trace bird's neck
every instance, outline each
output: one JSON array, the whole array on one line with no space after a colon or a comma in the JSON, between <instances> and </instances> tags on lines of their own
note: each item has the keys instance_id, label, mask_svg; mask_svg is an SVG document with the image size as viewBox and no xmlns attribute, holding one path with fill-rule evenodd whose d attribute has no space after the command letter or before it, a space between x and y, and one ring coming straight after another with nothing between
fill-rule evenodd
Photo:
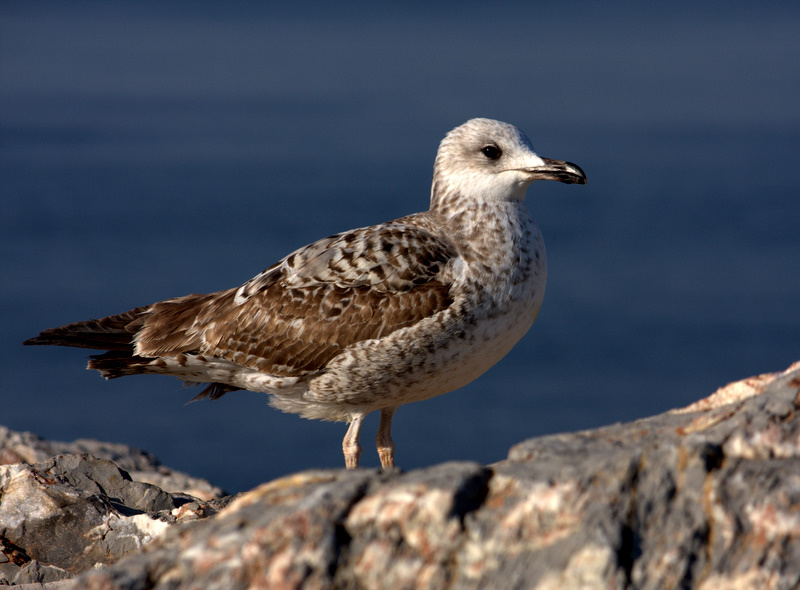
<instances>
[{"instance_id":1,"label":"bird's neck","mask_svg":"<svg viewBox=\"0 0 800 590\"><path fill-rule=\"evenodd\" d=\"M511 269L525 262L526 253L532 251L532 246L541 241L541 234L523 201L496 201L492 200L470 201L462 199L440 200L441 206L433 205L431 211L449 231L458 236L469 249L461 255L475 262L492 265L496 268Z\"/></svg>"}]
</instances>

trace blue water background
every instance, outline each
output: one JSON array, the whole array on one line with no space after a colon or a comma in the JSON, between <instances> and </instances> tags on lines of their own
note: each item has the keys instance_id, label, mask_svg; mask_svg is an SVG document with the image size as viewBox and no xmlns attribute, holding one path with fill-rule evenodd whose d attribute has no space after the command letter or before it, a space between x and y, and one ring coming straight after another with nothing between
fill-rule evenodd
<instances>
[{"instance_id":1,"label":"blue water background","mask_svg":"<svg viewBox=\"0 0 800 590\"><path fill-rule=\"evenodd\" d=\"M527 132L540 154L581 164L590 179L586 187L539 182L528 191L528 202L546 237L550 272L544 307L533 329L502 362L477 381L455 393L400 408L393 422L398 464L407 469L459 458L487 462L503 459L510 445L527 437L636 419L692 402L731 380L786 368L800 353L800 3L740 3L538 2L425 4L301 3L276 9L269 3L45 2L5 0L0 6L0 351L0 424L59 440L92 437L145 447L170 465L236 491L299 469L340 466L344 424L311 422L270 409L263 394L236 392L217 402L182 405L196 393L167 378L143 376L107 382L84 369L87 350L21 347L20 343L44 328L114 313L169 297L236 286L297 247L334 232L375 223L427 208L433 158L442 135L470 117L485 116L512 122ZM378 465L372 442L378 422L372 415L362 434L364 466Z\"/></svg>"}]
</instances>

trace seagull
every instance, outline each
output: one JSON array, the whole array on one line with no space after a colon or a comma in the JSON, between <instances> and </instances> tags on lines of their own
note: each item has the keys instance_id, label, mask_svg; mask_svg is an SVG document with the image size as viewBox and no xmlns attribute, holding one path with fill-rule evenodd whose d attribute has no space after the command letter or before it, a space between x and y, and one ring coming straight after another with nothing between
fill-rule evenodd
<instances>
[{"instance_id":1,"label":"seagull","mask_svg":"<svg viewBox=\"0 0 800 590\"><path fill-rule=\"evenodd\" d=\"M358 438L364 418L373 411L381 411L376 446L383 469L395 467L391 422L397 407L453 391L476 379L506 355L534 323L543 301L547 271L544 240L524 201L528 186L537 179L586 184L586 176L578 165L537 156L528 137L512 124L476 117L450 131L441 142L435 159L429 210L379 224L332 235L296 250L240 286L209 294L192 294L158 302L115 315L46 330L23 344L79 347L107 351L91 358L87 366L109 379L138 374L170 375L193 384L208 384L194 399L217 399L229 392L242 389L270 394L271 406L309 418L350 423L342 444L346 468L357 468L362 449Z\"/></svg>"}]
</instances>

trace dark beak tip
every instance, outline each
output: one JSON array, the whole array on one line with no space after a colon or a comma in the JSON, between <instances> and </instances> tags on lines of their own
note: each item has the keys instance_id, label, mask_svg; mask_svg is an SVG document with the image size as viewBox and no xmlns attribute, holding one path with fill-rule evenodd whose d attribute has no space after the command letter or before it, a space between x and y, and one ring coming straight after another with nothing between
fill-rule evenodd
<instances>
[{"instance_id":1,"label":"dark beak tip","mask_svg":"<svg viewBox=\"0 0 800 590\"><path fill-rule=\"evenodd\" d=\"M587 180L586 175L580 166L571 162L566 162L566 165L571 168L575 175L574 177L573 183L578 184L587 185Z\"/></svg>"}]
</instances>

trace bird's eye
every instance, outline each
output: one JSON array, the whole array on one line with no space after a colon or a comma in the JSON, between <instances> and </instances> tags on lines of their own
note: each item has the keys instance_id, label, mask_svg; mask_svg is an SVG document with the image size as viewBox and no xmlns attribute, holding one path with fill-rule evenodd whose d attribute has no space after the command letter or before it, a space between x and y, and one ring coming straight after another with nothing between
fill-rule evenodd
<instances>
[{"instance_id":1,"label":"bird's eye","mask_svg":"<svg viewBox=\"0 0 800 590\"><path fill-rule=\"evenodd\" d=\"M492 145L488 145L480 149L484 156L491 160L496 160L500 158L502 154L502 150L496 146Z\"/></svg>"}]
</instances>

